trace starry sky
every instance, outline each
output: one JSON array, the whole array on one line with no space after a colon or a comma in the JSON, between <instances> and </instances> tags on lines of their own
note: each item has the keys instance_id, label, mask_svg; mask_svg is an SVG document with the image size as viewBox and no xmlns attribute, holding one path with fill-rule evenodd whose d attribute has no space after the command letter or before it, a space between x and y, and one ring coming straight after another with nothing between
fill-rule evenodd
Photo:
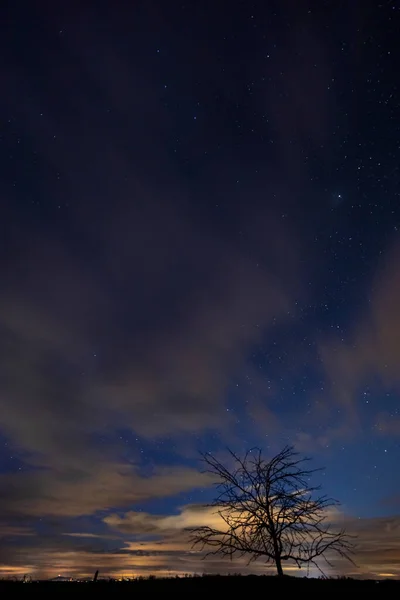
<instances>
[{"instance_id":1,"label":"starry sky","mask_svg":"<svg viewBox=\"0 0 400 600\"><path fill-rule=\"evenodd\" d=\"M185 528L211 522L214 517L201 505L214 497L210 477L201 471L198 452L211 451L223 459L228 446L239 453L258 444L270 455L288 444L314 458L315 466L326 466L319 479L325 492L342 501L337 517L357 536L356 565L336 563L334 571L361 577L400 576L400 412L400 189L399 2L370 0L178 1L31 3L6 0L1 27L0 164L1 237L0 242L0 575L92 575L97 568L104 575L265 572L265 566L213 559L205 562L189 548Z\"/></svg>"}]
</instances>

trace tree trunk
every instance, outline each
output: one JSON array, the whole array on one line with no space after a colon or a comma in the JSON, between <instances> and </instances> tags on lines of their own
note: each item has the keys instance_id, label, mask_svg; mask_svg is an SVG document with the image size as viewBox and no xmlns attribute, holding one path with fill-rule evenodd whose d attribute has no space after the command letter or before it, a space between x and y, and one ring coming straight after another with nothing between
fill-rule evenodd
<instances>
[{"instance_id":1,"label":"tree trunk","mask_svg":"<svg viewBox=\"0 0 400 600\"><path fill-rule=\"evenodd\" d=\"M275 559L277 571L278 576L281 577L283 576L282 562L281 561L280 555L276 555Z\"/></svg>"},{"instance_id":2,"label":"tree trunk","mask_svg":"<svg viewBox=\"0 0 400 600\"><path fill-rule=\"evenodd\" d=\"M272 541L273 541L274 553L275 562L277 570L277 574L279 577L283 577L283 573L280 547L278 538L275 531L274 525L271 519Z\"/></svg>"}]
</instances>

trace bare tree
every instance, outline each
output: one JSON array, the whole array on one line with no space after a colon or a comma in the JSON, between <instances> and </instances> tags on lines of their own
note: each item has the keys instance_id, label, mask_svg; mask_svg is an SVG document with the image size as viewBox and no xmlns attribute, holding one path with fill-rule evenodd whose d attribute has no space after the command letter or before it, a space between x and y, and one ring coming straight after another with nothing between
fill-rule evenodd
<instances>
[{"instance_id":1,"label":"bare tree","mask_svg":"<svg viewBox=\"0 0 400 600\"><path fill-rule=\"evenodd\" d=\"M209 526L202 526L190 530L193 546L212 549L205 555L218 554L230 557L247 555L250 563L262 557L268 563L274 563L279 576L283 575L282 563L288 561L296 563L298 567L313 564L322 572L316 560L320 556L330 565L327 554L334 553L351 561L352 545L351 536L342 529L334 529L328 519L330 509L339 504L336 500L316 494L320 487L310 487L310 478L318 469L307 469L306 464L310 459L300 457L293 447L288 446L269 461L263 459L261 450L257 448L250 450L242 459L229 450L233 463L232 468L228 468L209 453L203 455L208 471L217 477L218 496L208 507L214 507L221 520L221 527L217 529Z\"/></svg>"}]
</instances>

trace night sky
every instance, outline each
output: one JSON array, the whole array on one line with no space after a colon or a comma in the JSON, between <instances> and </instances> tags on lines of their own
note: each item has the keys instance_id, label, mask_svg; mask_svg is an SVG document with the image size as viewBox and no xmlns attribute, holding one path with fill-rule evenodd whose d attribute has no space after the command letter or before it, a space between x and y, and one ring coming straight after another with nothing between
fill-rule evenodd
<instances>
[{"instance_id":1,"label":"night sky","mask_svg":"<svg viewBox=\"0 0 400 600\"><path fill-rule=\"evenodd\" d=\"M200 506L214 497L209 475L202 473L198 452L210 451L224 459L227 446L240 453L257 444L271 455L289 443L327 469L319 478L325 492L342 501L336 518L358 535L355 563L336 563L333 572L363 577L400 576L400 93L398 81L400 5L397 1L270 0L242 1L32 2L2 2L0 125L0 274L0 575L92 575L97 568L102 575L265 572L264 565L214 558L205 562L188 546L186 527L208 523L214 517Z\"/></svg>"}]
</instances>

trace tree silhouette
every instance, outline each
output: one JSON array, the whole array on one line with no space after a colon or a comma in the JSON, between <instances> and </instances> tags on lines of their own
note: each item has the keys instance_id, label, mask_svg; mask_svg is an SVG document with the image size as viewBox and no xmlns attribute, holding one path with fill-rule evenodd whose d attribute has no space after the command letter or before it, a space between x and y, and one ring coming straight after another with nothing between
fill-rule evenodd
<instances>
[{"instance_id":1,"label":"tree silhouette","mask_svg":"<svg viewBox=\"0 0 400 600\"><path fill-rule=\"evenodd\" d=\"M315 559L321 556L331 566L327 554L334 553L352 562L352 537L343 530L334 529L328 519L328 511L339 504L335 499L315 494L321 487L310 487L310 478L318 469L306 469L306 463L311 459L299 457L292 446L287 446L271 460L264 460L260 448L251 449L242 459L229 450L234 465L229 469L209 453L202 455L208 470L218 479L217 486L218 494L215 500L206 506L215 508L222 521L220 530L206 525L190 529L192 545L202 548L211 547L206 555L217 554L230 557L247 555L250 563L262 557L268 563L274 563L279 576L283 575L282 562L295 562L298 567L313 564L322 572Z\"/></svg>"}]
</instances>

